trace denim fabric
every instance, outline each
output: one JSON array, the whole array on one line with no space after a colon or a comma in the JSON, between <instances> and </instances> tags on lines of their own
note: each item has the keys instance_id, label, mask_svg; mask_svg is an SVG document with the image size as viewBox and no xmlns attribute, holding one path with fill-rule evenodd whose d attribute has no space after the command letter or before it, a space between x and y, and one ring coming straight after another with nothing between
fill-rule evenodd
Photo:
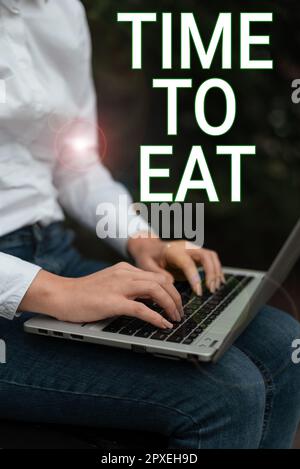
<instances>
[{"instance_id":1,"label":"denim fabric","mask_svg":"<svg viewBox=\"0 0 300 469\"><path fill-rule=\"evenodd\" d=\"M163 359L93 344L85 344L30 335L23 332L23 323L30 315L24 314L12 321L0 319L0 338L5 340L7 345L7 363L0 366L0 418L7 419L141 430L160 432L168 437L170 448L287 448L291 446L300 416L300 366L291 362L291 343L296 338L300 338L300 325L293 318L271 307L264 307L244 333L217 364L196 364ZM75 277L93 272L104 267L100 262L84 260L73 246L73 233L64 229L63 224L57 223L45 228L38 225L21 230L0 239L0 250L38 264L56 274Z\"/></svg>"}]
</instances>

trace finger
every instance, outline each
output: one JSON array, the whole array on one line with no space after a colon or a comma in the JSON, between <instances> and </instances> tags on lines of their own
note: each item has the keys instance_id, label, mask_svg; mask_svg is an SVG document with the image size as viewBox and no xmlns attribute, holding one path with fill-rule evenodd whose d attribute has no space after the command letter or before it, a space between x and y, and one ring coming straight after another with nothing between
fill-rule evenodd
<instances>
[{"instance_id":1,"label":"finger","mask_svg":"<svg viewBox=\"0 0 300 469\"><path fill-rule=\"evenodd\" d=\"M149 256L145 256L140 260L139 264L141 268L145 270L162 274L167 278L167 280L172 282L173 283L175 279L174 278L172 274L166 270L160 267L156 261L150 257Z\"/></svg>"},{"instance_id":2,"label":"finger","mask_svg":"<svg viewBox=\"0 0 300 469\"><path fill-rule=\"evenodd\" d=\"M163 329L172 329L173 325L161 315L140 302L128 300L124 305L124 314L130 316L136 317L151 324L156 327Z\"/></svg>"},{"instance_id":3,"label":"finger","mask_svg":"<svg viewBox=\"0 0 300 469\"><path fill-rule=\"evenodd\" d=\"M197 260L203 267L205 274L206 285L209 290L213 293L215 292L215 286L214 282L216 278L215 267L210 252L207 250L202 249L198 250L194 250L191 254L195 260Z\"/></svg>"},{"instance_id":4,"label":"finger","mask_svg":"<svg viewBox=\"0 0 300 469\"><path fill-rule=\"evenodd\" d=\"M167 294L171 296L175 303L178 312L182 319L183 316L183 309L182 300L180 295L178 291L175 287L171 282L167 280L165 276L159 273L149 272L142 270L138 272L133 272L129 275L136 281L140 281L142 280L147 281L158 282L163 289L167 292Z\"/></svg>"},{"instance_id":5,"label":"finger","mask_svg":"<svg viewBox=\"0 0 300 469\"><path fill-rule=\"evenodd\" d=\"M143 298L149 298L160 306L172 320L176 321L180 321L181 317L179 312L173 299L168 293L168 292L161 287L158 282L152 281L139 280L130 285L130 290L129 295L134 298L138 297Z\"/></svg>"},{"instance_id":6,"label":"finger","mask_svg":"<svg viewBox=\"0 0 300 469\"><path fill-rule=\"evenodd\" d=\"M120 262L114 265L110 268L111 270L128 271L135 272L133 271L137 271L141 270L131 264L126 262Z\"/></svg>"},{"instance_id":7,"label":"finger","mask_svg":"<svg viewBox=\"0 0 300 469\"><path fill-rule=\"evenodd\" d=\"M214 264L215 270L217 277L217 288L219 289L221 285L221 281L225 283L225 279L224 274L222 270L222 266L218 255L217 253L213 251L212 254L212 259Z\"/></svg>"},{"instance_id":8,"label":"finger","mask_svg":"<svg viewBox=\"0 0 300 469\"><path fill-rule=\"evenodd\" d=\"M152 272L159 273L164 276L165 279L169 281L174 282L174 278L171 273L170 273L164 269L158 266L158 264L150 258L149 262L145 260L145 262L139 262L139 267L133 265L126 262L121 262L111 267L111 269L117 270L120 272L143 273ZM150 269L151 268L146 268L148 266L152 268Z\"/></svg>"},{"instance_id":9,"label":"finger","mask_svg":"<svg viewBox=\"0 0 300 469\"><path fill-rule=\"evenodd\" d=\"M184 274L186 278L190 284L193 290L197 295L201 295L202 293L201 279L196 265L194 261L187 251L179 255L173 261L176 265Z\"/></svg>"}]
</instances>

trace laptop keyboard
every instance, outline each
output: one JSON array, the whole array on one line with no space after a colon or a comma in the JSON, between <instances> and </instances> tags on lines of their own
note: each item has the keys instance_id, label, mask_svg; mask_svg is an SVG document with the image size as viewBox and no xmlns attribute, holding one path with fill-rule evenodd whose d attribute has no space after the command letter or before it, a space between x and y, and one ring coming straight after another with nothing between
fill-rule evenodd
<instances>
[{"instance_id":1,"label":"laptop keyboard","mask_svg":"<svg viewBox=\"0 0 300 469\"><path fill-rule=\"evenodd\" d=\"M213 294L205 287L202 297L195 296L187 282L176 282L175 286L181 294L184 310L184 316L181 322L173 322L173 328L164 330L159 329L139 319L135 319L131 317L122 316L116 319L103 329L104 332L115 333L143 338L149 338L158 341L164 341L174 343L192 344L237 296L248 284L254 277L238 275L225 275L226 283L218 291ZM152 309L165 316L161 307L151 301L145 300L140 300Z\"/></svg>"}]
</instances>

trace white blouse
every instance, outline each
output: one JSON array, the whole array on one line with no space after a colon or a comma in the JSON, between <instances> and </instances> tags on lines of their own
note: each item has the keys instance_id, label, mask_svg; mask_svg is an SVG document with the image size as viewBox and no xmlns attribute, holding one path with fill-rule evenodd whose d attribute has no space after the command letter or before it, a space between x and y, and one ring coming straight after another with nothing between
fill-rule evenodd
<instances>
[{"instance_id":1,"label":"white blouse","mask_svg":"<svg viewBox=\"0 0 300 469\"><path fill-rule=\"evenodd\" d=\"M113 203L117 210L119 196L126 196L129 205L131 200L127 191L122 185L114 181L108 171L100 162L95 93L91 75L91 48L87 22L82 4L77 0L0 0L0 76L2 95L0 106L0 237L25 226L39 222L45 225L64 219L63 210L95 231L97 222L96 209L99 203ZM0 315L12 319L24 295L40 268L15 257L0 253ZM123 253L126 249L127 239L119 237L110 241ZM128 219L120 217L127 226L119 227L120 231L128 231ZM141 220L139 229L143 230L149 227Z\"/></svg>"}]
</instances>

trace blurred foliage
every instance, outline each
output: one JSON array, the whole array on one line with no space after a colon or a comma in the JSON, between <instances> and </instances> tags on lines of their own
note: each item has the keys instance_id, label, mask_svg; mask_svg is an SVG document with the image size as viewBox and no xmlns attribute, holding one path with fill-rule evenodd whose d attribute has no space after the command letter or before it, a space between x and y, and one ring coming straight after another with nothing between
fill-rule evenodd
<instances>
[{"instance_id":1,"label":"blurred foliage","mask_svg":"<svg viewBox=\"0 0 300 469\"><path fill-rule=\"evenodd\" d=\"M153 190L176 191L184 166L192 145L202 144L221 202L217 204L206 203L205 215L207 244L219 250L225 262L241 262L246 265L258 267L258 262L263 266L270 260L286 232L300 212L300 137L299 132L300 106L291 102L291 83L294 78L300 78L299 50L300 46L300 15L299 2L294 0L245 2L241 0L214 1L184 0L124 0L117 2L110 0L85 0L93 41L95 82L99 98L99 120L108 140L108 151L105 162L117 177L122 179L139 199L139 148L141 144L173 144L175 155L171 162L172 179L171 185L165 180L154 185ZM233 70L221 71L219 53L214 60L211 70L207 71L202 70L195 52L191 71L180 70L180 14L184 11L193 11L205 42L209 41L218 13L226 10L233 14ZM194 97L200 83L210 77L221 77L228 81L235 91L237 100L237 114L235 124L223 138L212 138L202 133L196 123L194 115ZM256 52L260 58L268 58L270 53L274 63L274 71L241 71L239 67L239 13L243 11L271 11L275 14L273 24L257 25L258 34L271 34L271 47L260 46ZM164 92L152 89L152 79L156 77L173 77L193 77L194 89L181 92L179 102L180 110L178 138L166 138L166 101ZM230 166L228 157L215 157L215 147L219 144L256 144L257 156L243 159L243 200L241 204L233 204L230 200ZM131 28L129 24L117 23L117 11L147 11L158 12L158 22L145 26L143 36L143 71L131 71ZM174 32L173 71L161 70L161 31L160 12L169 11L174 13ZM217 93L212 93L209 99L208 119L212 122L220 122L224 113L224 99ZM189 201L207 201L205 194L190 190Z\"/></svg>"}]
</instances>

